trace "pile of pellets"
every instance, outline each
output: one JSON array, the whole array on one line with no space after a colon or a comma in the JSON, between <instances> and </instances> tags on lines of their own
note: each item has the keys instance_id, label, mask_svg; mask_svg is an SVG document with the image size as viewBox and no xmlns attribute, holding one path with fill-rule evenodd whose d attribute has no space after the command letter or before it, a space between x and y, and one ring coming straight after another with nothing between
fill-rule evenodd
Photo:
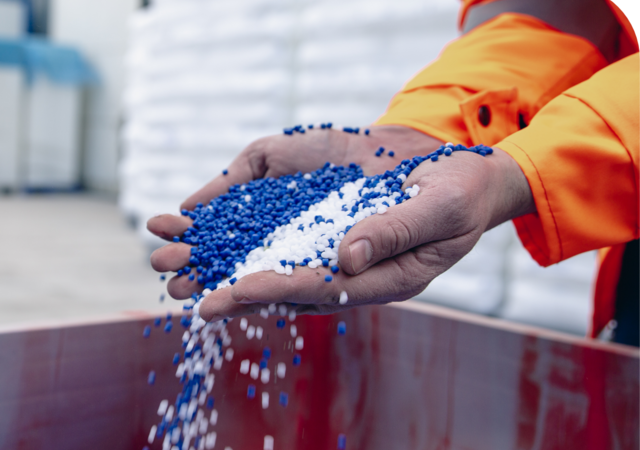
<instances>
[{"instance_id":1,"label":"pile of pellets","mask_svg":"<svg viewBox=\"0 0 640 450\"><path fill-rule=\"evenodd\" d=\"M215 380L214 371L220 370L224 361L232 361L234 354L227 325L230 319L208 324L198 314L201 300L213 290L230 286L246 275L262 271L272 271L287 276L306 266L311 268L326 267L325 281L329 283L340 269L338 254L341 242L354 225L372 215L379 214L418 195L420 190L418 185L401 188L410 174L422 161L435 161L456 151L470 151L484 156L492 153L492 149L481 145L469 148L448 143L430 154L403 160L394 170L370 177L364 176L361 168L353 163L343 167L327 163L319 170L274 178L258 179L245 184L231 186L228 193L214 199L207 204L198 204L193 211L182 210L182 214L192 219L193 223L183 235L174 237L174 242L183 242L192 246L189 265L177 271L177 275L189 277L205 287L201 294L193 293L191 301L184 305L185 312L180 321L185 330L182 337L184 352L175 354L173 363L183 387L175 402L163 399L157 410L161 422L151 428L148 438L150 445L156 439L163 439L162 450L195 450L214 449L218 433L211 431L219 419L212 393ZM288 367L283 361L270 368L271 350L264 346L261 361L243 360L240 364L240 373L266 385L272 377L284 378ZM272 304L259 311L263 319L277 314L277 327L283 329L288 319L296 352L304 348L304 338L298 335L295 324L296 306L289 304ZM248 318L240 318L240 328L249 339L262 339L263 329L250 324ZM256 384L252 380L247 389L247 400L254 399L258 394ZM290 400L287 392L280 392L277 403L285 408ZM268 435L264 439L264 450L274 450L274 438ZM259 395L263 410L270 406L268 391ZM304 133L306 128L299 126L283 130L285 134ZM337 449L346 449L346 436L342 433L338 438ZM292 366L300 365L302 360L299 353L295 353L291 362ZM346 334L345 322L339 322L337 334ZM340 296L340 304L348 303L348 293L343 291ZM343 132L360 133L359 128L344 128ZM148 382L154 384L156 373L150 372ZM331 129L333 124L322 124L314 128ZM168 320L164 332L171 332L172 322ZM381 147L374 154L379 158L386 150ZM149 337L150 327L146 327L143 336Z\"/></svg>"}]
</instances>

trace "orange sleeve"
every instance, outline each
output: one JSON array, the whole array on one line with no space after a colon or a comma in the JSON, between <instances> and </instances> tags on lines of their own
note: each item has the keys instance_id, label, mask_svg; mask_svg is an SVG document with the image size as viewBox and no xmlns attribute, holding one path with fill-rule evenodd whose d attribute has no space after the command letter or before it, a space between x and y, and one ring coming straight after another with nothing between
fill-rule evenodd
<instances>
[{"instance_id":1,"label":"orange sleeve","mask_svg":"<svg viewBox=\"0 0 640 450\"><path fill-rule=\"evenodd\" d=\"M459 142L468 145L481 143L491 145L519 129L519 115L527 124L541 107L568 88L588 78L608 63L594 45L583 38L559 32L537 19L525 15L505 13L481 25L448 45L438 59L410 80L391 101L386 112L377 120L376 125L401 125L410 127L445 141ZM487 126L478 125L478 106L488 103L492 110L492 122Z\"/></svg>"},{"instance_id":2,"label":"orange sleeve","mask_svg":"<svg viewBox=\"0 0 640 450\"><path fill-rule=\"evenodd\" d=\"M539 112L528 127L508 137L495 145L507 152L518 162L529 182L538 212L514 220L520 239L536 261L545 267L583 252L627 242L639 237L638 210L638 174L640 114L640 59L636 53L605 68L588 80L570 89L552 101Z\"/></svg>"}]
</instances>

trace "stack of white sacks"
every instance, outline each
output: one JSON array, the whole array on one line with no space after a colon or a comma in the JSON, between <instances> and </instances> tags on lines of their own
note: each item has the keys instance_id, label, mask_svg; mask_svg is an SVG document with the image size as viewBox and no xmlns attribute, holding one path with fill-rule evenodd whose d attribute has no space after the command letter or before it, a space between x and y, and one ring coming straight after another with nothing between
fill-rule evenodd
<instances>
[{"instance_id":1,"label":"stack of white sacks","mask_svg":"<svg viewBox=\"0 0 640 450\"><path fill-rule=\"evenodd\" d=\"M125 101L127 119L123 134L125 155L121 168L121 208L137 222L143 239L152 247L160 244L144 230L144 222L156 212L176 212L179 202L220 172L247 144L259 137L280 132L287 125L328 122L351 126L369 125L382 113L391 98L410 77L435 58L444 45L457 36L458 0L156 0L151 8L142 10L132 18L132 41L128 59L129 83ZM550 269L539 269L519 243L511 224L505 224L485 234L473 251L422 293L417 299L471 311L549 327L580 334L586 331L590 311L589 300L595 262L593 254L581 256Z\"/></svg>"}]
</instances>

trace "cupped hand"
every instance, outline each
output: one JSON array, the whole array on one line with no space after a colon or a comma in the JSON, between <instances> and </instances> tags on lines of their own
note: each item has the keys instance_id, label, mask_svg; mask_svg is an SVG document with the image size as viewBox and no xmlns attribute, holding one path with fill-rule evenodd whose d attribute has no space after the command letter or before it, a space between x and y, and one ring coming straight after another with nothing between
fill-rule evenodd
<instances>
[{"instance_id":1,"label":"cupped hand","mask_svg":"<svg viewBox=\"0 0 640 450\"><path fill-rule=\"evenodd\" d=\"M443 143L438 140L409 128L397 126L370 127L370 135L348 133L336 130L307 130L304 134L276 135L260 139L249 145L229 166L227 175L220 175L191 196L180 207L192 210L198 202L207 203L212 199L227 192L230 186L247 182L261 177L277 177L298 172L308 172L318 169L328 161L338 165L347 165L352 162L360 165L366 175L373 175L394 168L401 160L430 153ZM154 252L150 258L154 269L161 272L176 271L189 265L190 246L183 243L172 243ZM188 217L165 214L150 219L147 226L152 233L166 240L182 235L193 222ZM189 298L194 292L199 293L204 287L186 277L173 277L166 287L173 298L180 299ZM382 146L387 150L379 157L375 157L376 150ZM395 157L387 156L390 150L394 151Z\"/></svg>"},{"instance_id":2,"label":"cupped hand","mask_svg":"<svg viewBox=\"0 0 640 450\"><path fill-rule=\"evenodd\" d=\"M204 298L199 311L204 320L218 320L226 317L254 313L269 303L285 303L300 313L323 314L365 304L381 304L408 299L420 292L436 277L448 269L470 251L484 231L520 215L536 211L527 181L519 167L511 157L496 148L494 154L485 158L469 152L457 152L436 162L426 161L416 168L405 182L405 187L417 184L421 189L417 196L399 205L393 206L384 215L373 215L356 224L346 235L339 248L340 269L331 282L325 282L325 275L331 274L328 268L296 267L291 276L279 275L274 272L261 272L245 276L230 287L214 291ZM344 305L340 305L340 294L345 291L349 301Z\"/></svg>"}]
</instances>

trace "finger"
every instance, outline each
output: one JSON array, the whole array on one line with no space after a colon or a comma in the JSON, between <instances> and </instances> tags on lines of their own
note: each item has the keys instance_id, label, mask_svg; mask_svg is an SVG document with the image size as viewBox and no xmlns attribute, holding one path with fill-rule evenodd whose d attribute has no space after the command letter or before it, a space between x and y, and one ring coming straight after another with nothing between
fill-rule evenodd
<instances>
[{"instance_id":1,"label":"finger","mask_svg":"<svg viewBox=\"0 0 640 450\"><path fill-rule=\"evenodd\" d=\"M169 214L163 214L152 218L147 223L147 229L155 235L163 239L171 241L174 236L181 236L193 222L190 218L183 216L177 216Z\"/></svg>"},{"instance_id":2,"label":"finger","mask_svg":"<svg viewBox=\"0 0 640 450\"><path fill-rule=\"evenodd\" d=\"M180 276L175 276L168 281L167 286L167 291L171 297L177 300L189 299L194 293L198 294L202 292L204 286L198 283L195 276L193 281L189 279L189 275L184 275ZM192 272L197 276L194 269Z\"/></svg>"},{"instance_id":3,"label":"finger","mask_svg":"<svg viewBox=\"0 0 640 450\"><path fill-rule=\"evenodd\" d=\"M202 319L208 322L221 320L226 318L230 318L257 313L261 305L255 304L240 304L234 301L230 294L231 288L216 290L211 293L202 300L198 313Z\"/></svg>"},{"instance_id":4,"label":"finger","mask_svg":"<svg viewBox=\"0 0 640 450\"><path fill-rule=\"evenodd\" d=\"M210 311L217 313L215 308L218 298L230 298L241 304L292 303L299 304L297 311L301 313L326 313L335 312L337 307L349 307L362 304L385 303L407 299L422 291L433 278L446 269L451 262L440 257L441 247L446 244L440 242L433 244L428 244L410 252L382 261L361 274L353 276L341 271L333 275L330 282L325 282L325 276L332 273L327 269L296 268L291 276L279 275L272 271L255 273L241 278L232 287L211 293L205 300ZM341 292L346 292L348 299L346 304L340 305ZM457 245L454 241L448 245Z\"/></svg>"},{"instance_id":5,"label":"finger","mask_svg":"<svg viewBox=\"0 0 640 450\"><path fill-rule=\"evenodd\" d=\"M280 275L273 271L265 271L247 275L236 282L230 289L233 300L240 303L279 303L283 302L300 304L315 303L338 303L342 281L340 272L334 275L328 268L321 267L314 269L306 267L297 267L290 276ZM324 281L326 276L331 276L331 282Z\"/></svg>"},{"instance_id":6,"label":"finger","mask_svg":"<svg viewBox=\"0 0 640 450\"><path fill-rule=\"evenodd\" d=\"M228 192L230 186L237 184L243 184L263 175L263 173L259 173L262 166L264 166L264 157L262 151L256 150L249 152L245 151L237 157L227 169L227 175L220 175L192 195L182 203L181 208L191 210L195 208L198 203L206 204L212 199Z\"/></svg>"},{"instance_id":7,"label":"finger","mask_svg":"<svg viewBox=\"0 0 640 450\"><path fill-rule=\"evenodd\" d=\"M184 243L172 243L154 251L151 255L150 259L153 269L159 272L166 272L171 271L175 272L189 265L190 251L192 247Z\"/></svg>"}]
</instances>

